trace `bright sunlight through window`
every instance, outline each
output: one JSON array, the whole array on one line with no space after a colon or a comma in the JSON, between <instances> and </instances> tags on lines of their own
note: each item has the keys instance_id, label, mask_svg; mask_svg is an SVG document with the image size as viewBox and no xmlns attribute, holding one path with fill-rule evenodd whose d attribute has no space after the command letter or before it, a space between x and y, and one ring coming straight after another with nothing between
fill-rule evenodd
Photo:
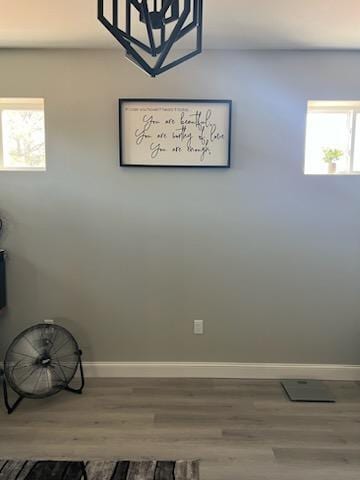
<instances>
[{"instance_id":1,"label":"bright sunlight through window","mask_svg":"<svg viewBox=\"0 0 360 480\"><path fill-rule=\"evenodd\" d=\"M0 170L11 171L46 171L45 140L44 99L26 99L0 98Z\"/></svg>"},{"instance_id":2,"label":"bright sunlight through window","mask_svg":"<svg viewBox=\"0 0 360 480\"><path fill-rule=\"evenodd\" d=\"M308 103L305 157L305 174L314 175L345 175L360 174L360 101L348 102L338 102L313 101Z\"/></svg>"}]
</instances>

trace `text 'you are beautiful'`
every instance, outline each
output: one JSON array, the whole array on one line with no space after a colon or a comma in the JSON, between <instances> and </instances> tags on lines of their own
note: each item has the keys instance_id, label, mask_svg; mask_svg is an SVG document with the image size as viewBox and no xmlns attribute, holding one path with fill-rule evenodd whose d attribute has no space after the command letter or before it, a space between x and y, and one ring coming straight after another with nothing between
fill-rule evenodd
<instances>
[{"instance_id":1,"label":"text 'you are beautiful'","mask_svg":"<svg viewBox=\"0 0 360 480\"><path fill-rule=\"evenodd\" d=\"M143 114L140 125L136 127L134 133L137 145L145 148L153 159L159 158L161 155L172 154L197 156L201 163L205 161L212 156L217 144L225 141L225 136L224 132L220 130L211 109L191 111L189 114L188 109L173 108L171 114L166 114L165 109L159 109L159 113L153 112Z\"/></svg>"}]
</instances>

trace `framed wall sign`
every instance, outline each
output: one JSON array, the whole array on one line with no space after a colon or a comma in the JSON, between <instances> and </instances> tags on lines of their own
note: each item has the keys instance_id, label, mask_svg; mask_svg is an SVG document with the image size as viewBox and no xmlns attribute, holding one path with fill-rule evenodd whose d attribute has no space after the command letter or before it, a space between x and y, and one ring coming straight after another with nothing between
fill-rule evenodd
<instances>
[{"instance_id":1,"label":"framed wall sign","mask_svg":"<svg viewBox=\"0 0 360 480\"><path fill-rule=\"evenodd\" d=\"M120 139L120 165L138 167L202 167L225 168L230 168L231 126L232 100L183 100L141 99L119 99Z\"/></svg>"}]
</instances>

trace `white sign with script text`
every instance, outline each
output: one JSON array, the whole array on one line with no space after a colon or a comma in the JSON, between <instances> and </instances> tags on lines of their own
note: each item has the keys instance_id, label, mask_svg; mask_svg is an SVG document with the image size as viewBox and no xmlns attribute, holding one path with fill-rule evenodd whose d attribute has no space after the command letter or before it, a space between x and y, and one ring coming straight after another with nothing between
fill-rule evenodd
<instances>
[{"instance_id":1,"label":"white sign with script text","mask_svg":"<svg viewBox=\"0 0 360 480\"><path fill-rule=\"evenodd\" d=\"M231 113L231 101L165 100L120 100L120 132L121 166L127 166L224 167L230 167Z\"/></svg>"}]
</instances>

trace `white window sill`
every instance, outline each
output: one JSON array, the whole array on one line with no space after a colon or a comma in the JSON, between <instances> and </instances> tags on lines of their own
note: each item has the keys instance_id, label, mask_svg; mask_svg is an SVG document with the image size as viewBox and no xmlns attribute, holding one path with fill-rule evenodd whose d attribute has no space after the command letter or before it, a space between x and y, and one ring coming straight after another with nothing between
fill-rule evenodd
<instances>
[{"instance_id":1,"label":"white window sill","mask_svg":"<svg viewBox=\"0 0 360 480\"><path fill-rule=\"evenodd\" d=\"M0 168L0 173L5 172L45 172L48 170L45 168Z\"/></svg>"},{"instance_id":2,"label":"white window sill","mask_svg":"<svg viewBox=\"0 0 360 480\"><path fill-rule=\"evenodd\" d=\"M342 177L347 176L345 177L354 176L359 176L360 174L360 173L337 173L333 174L321 173L304 173L305 176L314 176L333 177Z\"/></svg>"}]
</instances>

